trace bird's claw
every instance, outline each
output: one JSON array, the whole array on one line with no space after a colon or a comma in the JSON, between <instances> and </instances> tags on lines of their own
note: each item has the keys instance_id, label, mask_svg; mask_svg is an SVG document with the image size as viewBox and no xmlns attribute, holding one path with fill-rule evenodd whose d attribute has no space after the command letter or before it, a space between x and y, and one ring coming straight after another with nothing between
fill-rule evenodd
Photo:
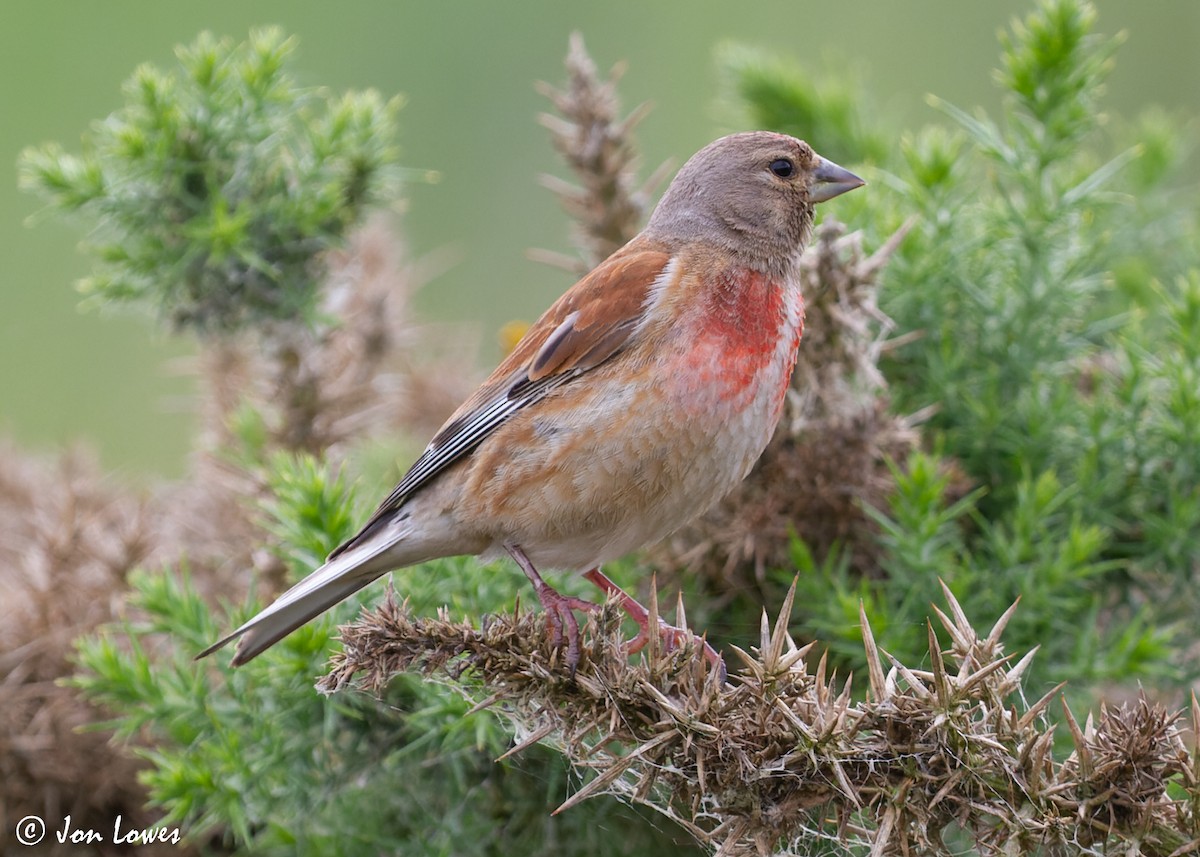
<instances>
[{"instance_id":1,"label":"bird's claw","mask_svg":"<svg viewBox=\"0 0 1200 857\"><path fill-rule=\"evenodd\" d=\"M565 625L566 646L565 662L572 676L576 672L581 656L580 629L578 620L573 611L580 610L591 612L600 606L576 597L564 596L548 586L538 589L537 594L547 616L547 623L552 630L551 646L556 649L562 649Z\"/></svg>"}]
</instances>

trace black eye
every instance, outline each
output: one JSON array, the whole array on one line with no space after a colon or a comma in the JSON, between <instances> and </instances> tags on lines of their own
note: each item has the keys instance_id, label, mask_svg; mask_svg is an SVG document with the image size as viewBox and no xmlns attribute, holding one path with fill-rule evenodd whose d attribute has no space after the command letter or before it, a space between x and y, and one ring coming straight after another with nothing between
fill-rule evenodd
<instances>
[{"instance_id":1,"label":"black eye","mask_svg":"<svg viewBox=\"0 0 1200 857\"><path fill-rule=\"evenodd\" d=\"M787 178L793 175L794 171L794 167L793 162L789 159L781 158L773 161L768 167L774 175L783 178Z\"/></svg>"}]
</instances>

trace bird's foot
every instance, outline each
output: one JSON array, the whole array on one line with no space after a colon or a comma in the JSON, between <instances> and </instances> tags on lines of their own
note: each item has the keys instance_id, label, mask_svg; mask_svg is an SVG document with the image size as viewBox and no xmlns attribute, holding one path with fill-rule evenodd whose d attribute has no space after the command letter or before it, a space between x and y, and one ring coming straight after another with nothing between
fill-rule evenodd
<instances>
[{"instance_id":1,"label":"bird's foot","mask_svg":"<svg viewBox=\"0 0 1200 857\"><path fill-rule=\"evenodd\" d=\"M546 613L548 626L553 630L552 646L562 649L565 634L566 642L565 663L571 675L575 674L581 657L580 628L574 610L594 611L600 609L598 605L580 598L562 595L545 582L519 546L507 545L507 550L529 579Z\"/></svg>"},{"instance_id":2,"label":"bird's foot","mask_svg":"<svg viewBox=\"0 0 1200 857\"><path fill-rule=\"evenodd\" d=\"M705 658L719 672L722 683L727 675L723 658L708 642L706 638L698 636L687 628L682 598L678 601L677 612L678 627L667 623L656 615L655 630L651 631L651 618L650 611L634 599L596 568L583 575L610 597L615 595L621 607L639 627L637 635L625 644L626 654L634 654L642 650L654 636L658 637L667 652L693 641L700 644Z\"/></svg>"},{"instance_id":3,"label":"bird's foot","mask_svg":"<svg viewBox=\"0 0 1200 857\"><path fill-rule=\"evenodd\" d=\"M565 628L566 648L565 662L572 676L576 671L581 655L580 632L579 622L573 610L596 611L600 605L575 597L565 596L547 585L537 589L539 599L546 613L548 625L553 629L552 645L556 648L562 648Z\"/></svg>"},{"instance_id":4,"label":"bird's foot","mask_svg":"<svg viewBox=\"0 0 1200 857\"><path fill-rule=\"evenodd\" d=\"M723 659L706 640L685 627L677 627L659 619L657 623L657 635L666 651L672 651L694 641L702 646L705 658L713 665L723 667ZM645 647L652 637L648 615L645 624L640 623L637 635L625 644L626 654L635 654Z\"/></svg>"}]
</instances>

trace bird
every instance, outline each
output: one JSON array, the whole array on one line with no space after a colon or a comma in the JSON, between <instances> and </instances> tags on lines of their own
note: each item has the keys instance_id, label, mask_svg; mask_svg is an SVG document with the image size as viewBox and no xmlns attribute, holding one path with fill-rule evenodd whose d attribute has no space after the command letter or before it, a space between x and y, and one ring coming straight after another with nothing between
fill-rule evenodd
<instances>
[{"instance_id":1,"label":"bird","mask_svg":"<svg viewBox=\"0 0 1200 857\"><path fill-rule=\"evenodd\" d=\"M573 675L580 659L579 623L573 611L595 609L593 602L562 595L544 580L539 568L579 573L620 604L640 628L626 650L635 651L657 632L670 647L690 633L664 624L651 631L649 612L603 573L602 565L660 540L709 509L744 479L768 443L782 412L803 330L804 312L798 273L799 259L812 232L814 207L866 183L794 137L765 130L724 135L697 152L679 169L641 232L575 283L529 329L482 385L453 413L359 532L331 553L323 564L227 636L196 656L202 658L238 639L232 666L244 665L288 634L389 571L448 556L511 557L529 579L543 608L556 650L566 642L565 662ZM724 664L705 638L703 652L711 662Z\"/></svg>"}]
</instances>

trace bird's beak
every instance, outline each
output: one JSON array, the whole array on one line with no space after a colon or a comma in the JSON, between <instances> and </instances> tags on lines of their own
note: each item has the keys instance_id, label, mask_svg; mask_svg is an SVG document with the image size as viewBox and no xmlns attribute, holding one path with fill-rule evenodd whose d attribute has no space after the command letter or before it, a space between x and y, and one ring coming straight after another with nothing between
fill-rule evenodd
<instances>
[{"instance_id":1,"label":"bird's beak","mask_svg":"<svg viewBox=\"0 0 1200 857\"><path fill-rule=\"evenodd\" d=\"M810 201L814 204L824 202L866 184L864 180L836 164L824 158L820 158L820 161L813 173L814 180L810 195Z\"/></svg>"}]
</instances>

